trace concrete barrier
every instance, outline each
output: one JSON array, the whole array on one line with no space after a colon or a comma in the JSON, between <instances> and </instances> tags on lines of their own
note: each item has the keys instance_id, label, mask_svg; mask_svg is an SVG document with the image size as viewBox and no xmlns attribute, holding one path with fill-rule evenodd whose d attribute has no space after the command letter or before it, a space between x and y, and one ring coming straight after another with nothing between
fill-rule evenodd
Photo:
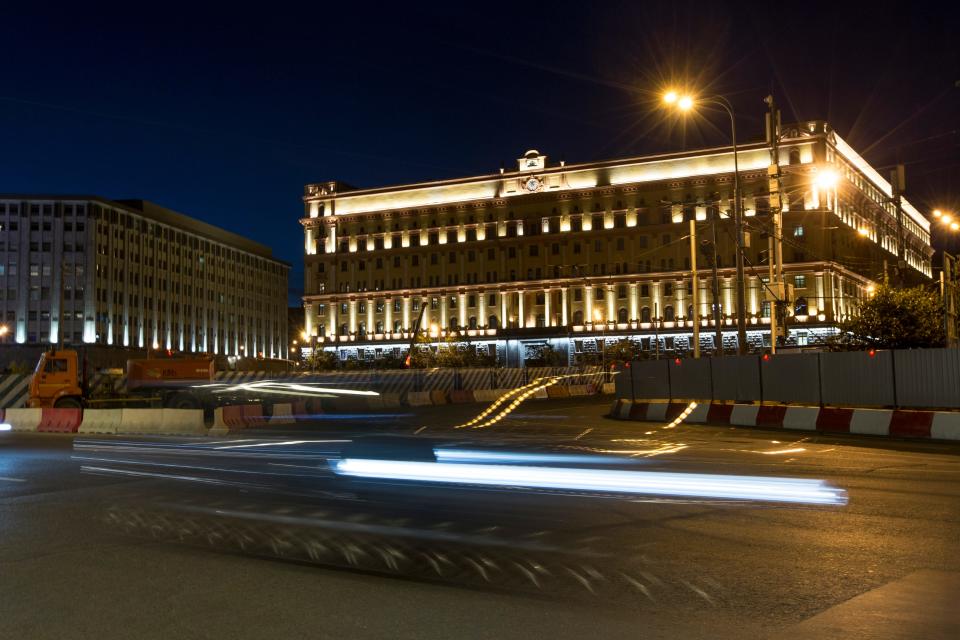
<instances>
[{"instance_id":1,"label":"concrete barrier","mask_svg":"<svg viewBox=\"0 0 960 640\"><path fill-rule=\"evenodd\" d=\"M547 393L549 398L563 398L570 397L569 389L565 386L557 384L558 385L553 385L547 388Z\"/></svg>"},{"instance_id":2,"label":"concrete barrier","mask_svg":"<svg viewBox=\"0 0 960 640\"><path fill-rule=\"evenodd\" d=\"M734 405L730 414L729 424L739 426L756 426L756 421L759 405Z\"/></svg>"},{"instance_id":3,"label":"concrete barrier","mask_svg":"<svg viewBox=\"0 0 960 640\"><path fill-rule=\"evenodd\" d=\"M453 390L449 392L449 401L456 404L471 403L476 402L476 399L474 395L474 391L468 390Z\"/></svg>"},{"instance_id":4,"label":"concrete barrier","mask_svg":"<svg viewBox=\"0 0 960 640\"><path fill-rule=\"evenodd\" d=\"M581 385L571 385L567 387L569 395L572 397L577 397L590 395L590 391L588 389L588 385L585 384Z\"/></svg>"},{"instance_id":5,"label":"concrete barrier","mask_svg":"<svg viewBox=\"0 0 960 640\"><path fill-rule=\"evenodd\" d=\"M83 414L83 410L79 408L43 408L40 421L38 424L37 431L47 433L76 433L81 423Z\"/></svg>"},{"instance_id":6,"label":"concrete barrier","mask_svg":"<svg viewBox=\"0 0 960 640\"><path fill-rule=\"evenodd\" d=\"M159 433L166 435L206 435L207 431L204 421L203 409L179 409L165 408L161 410L161 422Z\"/></svg>"},{"instance_id":7,"label":"concrete barrier","mask_svg":"<svg viewBox=\"0 0 960 640\"><path fill-rule=\"evenodd\" d=\"M615 382L610 382L608 383L603 383L601 389L602 394L615 394Z\"/></svg>"},{"instance_id":8,"label":"concrete barrier","mask_svg":"<svg viewBox=\"0 0 960 640\"><path fill-rule=\"evenodd\" d=\"M427 406L433 404L431 398L430 392L409 392L407 396L407 401L410 406Z\"/></svg>"},{"instance_id":9,"label":"concrete barrier","mask_svg":"<svg viewBox=\"0 0 960 640\"><path fill-rule=\"evenodd\" d=\"M931 431L931 438L951 440L960 440L960 413L944 412L936 412L932 418Z\"/></svg>"},{"instance_id":10,"label":"concrete barrier","mask_svg":"<svg viewBox=\"0 0 960 640\"><path fill-rule=\"evenodd\" d=\"M402 407L401 393L397 392L390 392L386 393L382 393L381 396L384 409L397 409Z\"/></svg>"},{"instance_id":11,"label":"concrete barrier","mask_svg":"<svg viewBox=\"0 0 960 640\"><path fill-rule=\"evenodd\" d=\"M266 419L263 413L263 407L259 404L249 404L245 405L242 405L242 417L246 427L265 425Z\"/></svg>"},{"instance_id":12,"label":"concrete barrier","mask_svg":"<svg viewBox=\"0 0 960 640\"><path fill-rule=\"evenodd\" d=\"M11 425L11 430L15 432L36 432L42 418L42 409L38 408L10 408L5 411L4 419L6 423Z\"/></svg>"},{"instance_id":13,"label":"concrete barrier","mask_svg":"<svg viewBox=\"0 0 960 640\"><path fill-rule=\"evenodd\" d=\"M691 412L685 422L694 423L702 423L706 422L710 407L710 403L699 403Z\"/></svg>"},{"instance_id":14,"label":"concrete barrier","mask_svg":"<svg viewBox=\"0 0 960 640\"><path fill-rule=\"evenodd\" d=\"M482 389L480 390L474 390L474 397L479 402L491 403L497 400L501 395L500 390L494 389Z\"/></svg>"},{"instance_id":15,"label":"concrete barrier","mask_svg":"<svg viewBox=\"0 0 960 640\"><path fill-rule=\"evenodd\" d=\"M669 405L668 403L660 402L650 402L648 406L646 419L650 421L666 421L667 417L667 412Z\"/></svg>"},{"instance_id":16,"label":"concrete barrier","mask_svg":"<svg viewBox=\"0 0 960 640\"><path fill-rule=\"evenodd\" d=\"M381 395L374 396L369 396L365 398L365 408L369 410L375 411L379 411L384 409L384 401Z\"/></svg>"},{"instance_id":17,"label":"concrete barrier","mask_svg":"<svg viewBox=\"0 0 960 640\"><path fill-rule=\"evenodd\" d=\"M431 404L438 405L447 404L447 392L442 390L433 390L429 392L430 396Z\"/></svg>"},{"instance_id":18,"label":"concrete barrier","mask_svg":"<svg viewBox=\"0 0 960 640\"><path fill-rule=\"evenodd\" d=\"M121 416L121 422L116 433L133 434L159 434L162 424L162 415L163 409L123 408Z\"/></svg>"},{"instance_id":19,"label":"concrete barrier","mask_svg":"<svg viewBox=\"0 0 960 640\"><path fill-rule=\"evenodd\" d=\"M545 388L537 388L532 397L535 399L545 399L549 397L547 389Z\"/></svg>"},{"instance_id":20,"label":"concrete barrier","mask_svg":"<svg viewBox=\"0 0 960 640\"><path fill-rule=\"evenodd\" d=\"M633 420L646 421L649 410L649 403L637 401L633 401L629 407L627 418Z\"/></svg>"},{"instance_id":21,"label":"concrete barrier","mask_svg":"<svg viewBox=\"0 0 960 640\"><path fill-rule=\"evenodd\" d=\"M269 425L284 424L291 424L295 423L295 420L293 412L293 407L291 403L276 403L272 405L272 410L271 415L268 421Z\"/></svg>"},{"instance_id":22,"label":"concrete barrier","mask_svg":"<svg viewBox=\"0 0 960 640\"><path fill-rule=\"evenodd\" d=\"M783 421L783 427L787 429L806 430L813 431L817 429L817 422L819 411L819 407L789 406L785 413Z\"/></svg>"},{"instance_id":23,"label":"concrete barrier","mask_svg":"<svg viewBox=\"0 0 960 640\"><path fill-rule=\"evenodd\" d=\"M873 435L889 435L890 431L890 427L893 411L887 410L855 409L849 425L849 433Z\"/></svg>"},{"instance_id":24,"label":"concrete barrier","mask_svg":"<svg viewBox=\"0 0 960 640\"><path fill-rule=\"evenodd\" d=\"M122 409L85 409L83 413L83 418L78 430L79 434L116 434L121 424L122 416Z\"/></svg>"}]
</instances>

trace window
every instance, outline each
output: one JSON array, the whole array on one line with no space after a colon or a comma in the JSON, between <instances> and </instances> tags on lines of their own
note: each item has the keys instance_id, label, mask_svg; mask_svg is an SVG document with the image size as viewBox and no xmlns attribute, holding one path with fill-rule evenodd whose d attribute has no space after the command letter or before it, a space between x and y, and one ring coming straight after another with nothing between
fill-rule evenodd
<instances>
[{"instance_id":1,"label":"window","mask_svg":"<svg viewBox=\"0 0 960 640\"><path fill-rule=\"evenodd\" d=\"M664 295L667 296L672 296L673 294L673 283L672 283L667 282L664 286Z\"/></svg>"},{"instance_id":2,"label":"window","mask_svg":"<svg viewBox=\"0 0 960 640\"><path fill-rule=\"evenodd\" d=\"M448 263L456 263L456 252L452 251L448 253Z\"/></svg>"},{"instance_id":3,"label":"window","mask_svg":"<svg viewBox=\"0 0 960 640\"><path fill-rule=\"evenodd\" d=\"M664 308L664 319L667 321L674 321L675 317L674 307L669 305Z\"/></svg>"},{"instance_id":4,"label":"window","mask_svg":"<svg viewBox=\"0 0 960 640\"><path fill-rule=\"evenodd\" d=\"M624 244L625 246L624 238L620 237L618 237L616 243L616 247L618 251L620 251L624 250Z\"/></svg>"},{"instance_id":5,"label":"window","mask_svg":"<svg viewBox=\"0 0 960 640\"><path fill-rule=\"evenodd\" d=\"M44 372L51 373L66 372L68 368L66 359L55 358L55 359L48 360L44 368Z\"/></svg>"},{"instance_id":6,"label":"window","mask_svg":"<svg viewBox=\"0 0 960 640\"><path fill-rule=\"evenodd\" d=\"M645 284L641 285L641 294L640 292L641 297L649 297L649 285Z\"/></svg>"},{"instance_id":7,"label":"window","mask_svg":"<svg viewBox=\"0 0 960 640\"><path fill-rule=\"evenodd\" d=\"M511 258L516 258L516 248L514 247L509 247L508 250L508 257Z\"/></svg>"},{"instance_id":8,"label":"window","mask_svg":"<svg viewBox=\"0 0 960 640\"><path fill-rule=\"evenodd\" d=\"M574 290L574 300L577 301L581 301L582 299L582 289L578 288Z\"/></svg>"},{"instance_id":9,"label":"window","mask_svg":"<svg viewBox=\"0 0 960 640\"><path fill-rule=\"evenodd\" d=\"M625 285L619 285L618 290L618 297L619 299L623 299L627 297L627 286Z\"/></svg>"},{"instance_id":10,"label":"window","mask_svg":"<svg viewBox=\"0 0 960 640\"><path fill-rule=\"evenodd\" d=\"M641 310L641 322L649 323L651 320L651 315L650 308L645 306Z\"/></svg>"},{"instance_id":11,"label":"window","mask_svg":"<svg viewBox=\"0 0 960 640\"><path fill-rule=\"evenodd\" d=\"M530 245L529 248L529 256L534 257L538 256L539 254L539 249L538 245Z\"/></svg>"},{"instance_id":12,"label":"window","mask_svg":"<svg viewBox=\"0 0 960 640\"><path fill-rule=\"evenodd\" d=\"M805 275L795 275L794 278L795 288L805 288Z\"/></svg>"},{"instance_id":13,"label":"window","mask_svg":"<svg viewBox=\"0 0 960 640\"><path fill-rule=\"evenodd\" d=\"M802 225L798 225L794 227L793 232L794 237L803 237L804 235L804 229Z\"/></svg>"},{"instance_id":14,"label":"window","mask_svg":"<svg viewBox=\"0 0 960 640\"><path fill-rule=\"evenodd\" d=\"M553 243L551 247L551 251L552 255L559 255L560 251L560 247L559 243Z\"/></svg>"},{"instance_id":15,"label":"window","mask_svg":"<svg viewBox=\"0 0 960 640\"><path fill-rule=\"evenodd\" d=\"M487 259L491 260L495 259L495 250L492 248L488 248L487 253Z\"/></svg>"},{"instance_id":16,"label":"window","mask_svg":"<svg viewBox=\"0 0 960 640\"><path fill-rule=\"evenodd\" d=\"M628 313L626 308L621 307L618 312L618 323L626 323L628 319Z\"/></svg>"},{"instance_id":17,"label":"window","mask_svg":"<svg viewBox=\"0 0 960 640\"><path fill-rule=\"evenodd\" d=\"M602 288L598 287L594 289L594 297L595 301L602 301L604 298L604 291Z\"/></svg>"},{"instance_id":18,"label":"window","mask_svg":"<svg viewBox=\"0 0 960 640\"><path fill-rule=\"evenodd\" d=\"M430 264L433 265L437 265L438 263L438 259L437 254L433 253L435 254L431 254L430 259Z\"/></svg>"}]
</instances>

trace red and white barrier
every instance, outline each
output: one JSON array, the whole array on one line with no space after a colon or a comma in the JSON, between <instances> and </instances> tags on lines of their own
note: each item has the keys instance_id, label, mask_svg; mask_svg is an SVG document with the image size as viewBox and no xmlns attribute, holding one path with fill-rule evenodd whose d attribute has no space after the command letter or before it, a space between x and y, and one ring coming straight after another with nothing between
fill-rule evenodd
<instances>
[{"instance_id":1,"label":"red and white barrier","mask_svg":"<svg viewBox=\"0 0 960 640\"><path fill-rule=\"evenodd\" d=\"M684 421L689 423L756 427L894 437L927 438L946 440L960 440L960 412L947 412L804 406L704 403L696 406ZM669 422L675 419L689 403L646 402L617 399L612 407L609 416L618 419L657 422Z\"/></svg>"},{"instance_id":2,"label":"red and white barrier","mask_svg":"<svg viewBox=\"0 0 960 640\"><path fill-rule=\"evenodd\" d=\"M40 421L38 424L37 431L47 433L76 433L81 423L83 416L83 410L79 408L43 408Z\"/></svg>"}]
</instances>

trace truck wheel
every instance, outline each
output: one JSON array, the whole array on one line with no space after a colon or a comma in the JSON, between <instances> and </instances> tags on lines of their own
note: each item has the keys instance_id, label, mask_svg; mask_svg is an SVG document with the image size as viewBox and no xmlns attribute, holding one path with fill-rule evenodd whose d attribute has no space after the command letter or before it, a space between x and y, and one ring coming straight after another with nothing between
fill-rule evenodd
<instances>
[{"instance_id":1,"label":"truck wheel","mask_svg":"<svg viewBox=\"0 0 960 640\"><path fill-rule=\"evenodd\" d=\"M167 403L167 408L180 409L197 409L201 406L199 401L192 395L188 393L180 392L181 393L174 394Z\"/></svg>"},{"instance_id":2,"label":"truck wheel","mask_svg":"<svg viewBox=\"0 0 960 640\"><path fill-rule=\"evenodd\" d=\"M55 401L54 408L75 409L79 409L83 407L79 399L71 397L67 397L65 398L61 398Z\"/></svg>"}]
</instances>

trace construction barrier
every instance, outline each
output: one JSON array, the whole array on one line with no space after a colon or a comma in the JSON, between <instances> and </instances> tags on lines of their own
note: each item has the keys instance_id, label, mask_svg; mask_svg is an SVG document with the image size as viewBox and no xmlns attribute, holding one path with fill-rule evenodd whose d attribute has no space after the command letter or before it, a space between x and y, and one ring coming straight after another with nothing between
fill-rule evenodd
<instances>
[{"instance_id":1,"label":"construction barrier","mask_svg":"<svg viewBox=\"0 0 960 640\"><path fill-rule=\"evenodd\" d=\"M122 409L120 425L116 433L133 434L161 434L162 416L163 409L129 408Z\"/></svg>"},{"instance_id":2,"label":"construction barrier","mask_svg":"<svg viewBox=\"0 0 960 640\"><path fill-rule=\"evenodd\" d=\"M474 398L479 402L495 402L502 394L500 389L484 389L482 390L477 390L473 391Z\"/></svg>"},{"instance_id":3,"label":"construction barrier","mask_svg":"<svg viewBox=\"0 0 960 640\"><path fill-rule=\"evenodd\" d=\"M548 398L565 398L570 396L569 390L566 386L556 385L552 385L546 389Z\"/></svg>"},{"instance_id":4,"label":"construction barrier","mask_svg":"<svg viewBox=\"0 0 960 640\"><path fill-rule=\"evenodd\" d=\"M602 383L601 392L603 394L615 394L615 383L613 382Z\"/></svg>"},{"instance_id":5,"label":"construction barrier","mask_svg":"<svg viewBox=\"0 0 960 640\"><path fill-rule=\"evenodd\" d=\"M436 389L430 392L430 396L431 404L438 405L446 404L447 402L446 391Z\"/></svg>"},{"instance_id":6,"label":"construction barrier","mask_svg":"<svg viewBox=\"0 0 960 640\"><path fill-rule=\"evenodd\" d=\"M407 401L410 406L425 406L433 404L431 398L431 392L409 392L407 395Z\"/></svg>"},{"instance_id":7,"label":"construction barrier","mask_svg":"<svg viewBox=\"0 0 960 640\"><path fill-rule=\"evenodd\" d=\"M755 427L879 436L949 440L960 440L960 412L949 412L780 405L704 403L697 405L685 419L687 423ZM687 407L688 403L640 402L618 399L611 408L609 416L618 419L668 422L674 419Z\"/></svg>"},{"instance_id":8,"label":"construction barrier","mask_svg":"<svg viewBox=\"0 0 960 640\"><path fill-rule=\"evenodd\" d=\"M6 410L4 419L7 424L11 425L11 430L15 432L36 432L42 418L42 409L38 408L14 408Z\"/></svg>"},{"instance_id":9,"label":"construction barrier","mask_svg":"<svg viewBox=\"0 0 960 640\"><path fill-rule=\"evenodd\" d=\"M285 424L291 424L295 423L295 420L293 412L293 407L291 403L275 403L272 407L271 415L268 421L270 425Z\"/></svg>"},{"instance_id":10,"label":"construction barrier","mask_svg":"<svg viewBox=\"0 0 960 640\"><path fill-rule=\"evenodd\" d=\"M207 431L204 421L203 409L179 409L165 408L161 410L161 424L158 433L166 435L206 435Z\"/></svg>"},{"instance_id":11,"label":"construction barrier","mask_svg":"<svg viewBox=\"0 0 960 640\"><path fill-rule=\"evenodd\" d=\"M474 391L464 390L454 390L449 392L449 402L458 404L465 403L472 403L476 401L474 394Z\"/></svg>"},{"instance_id":12,"label":"construction barrier","mask_svg":"<svg viewBox=\"0 0 960 640\"><path fill-rule=\"evenodd\" d=\"M256 404L249 404L245 405L241 405L243 423L248 427L264 425L266 419L263 414L263 409L262 405Z\"/></svg>"},{"instance_id":13,"label":"construction barrier","mask_svg":"<svg viewBox=\"0 0 960 640\"><path fill-rule=\"evenodd\" d=\"M81 423L83 415L83 410L79 408L43 408L40 421L37 428L37 432L54 433L76 433Z\"/></svg>"},{"instance_id":14,"label":"construction barrier","mask_svg":"<svg viewBox=\"0 0 960 640\"><path fill-rule=\"evenodd\" d=\"M86 409L83 413L83 418L78 430L79 434L116 434L121 425L122 415L122 409Z\"/></svg>"},{"instance_id":15,"label":"construction barrier","mask_svg":"<svg viewBox=\"0 0 960 640\"><path fill-rule=\"evenodd\" d=\"M382 405L384 409L396 409L402 406L400 393L392 392L390 393L383 393L379 396L382 400Z\"/></svg>"},{"instance_id":16,"label":"construction barrier","mask_svg":"<svg viewBox=\"0 0 960 640\"><path fill-rule=\"evenodd\" d=\"M584 384L582 385L571 385L567 387L569 395L573 397L578 397L590 395L589 385Z\"/></svg>"},{"instance_id":17,"label":"construction barrier","mask_svg":"<svg viewBox=\"0 0 960 640\"><path fill-rule=\"evenodd\" d=\"M545 399L549 397L546 387L537 388L532 398L539 399Z\"/></svg>"}]
</instances>

